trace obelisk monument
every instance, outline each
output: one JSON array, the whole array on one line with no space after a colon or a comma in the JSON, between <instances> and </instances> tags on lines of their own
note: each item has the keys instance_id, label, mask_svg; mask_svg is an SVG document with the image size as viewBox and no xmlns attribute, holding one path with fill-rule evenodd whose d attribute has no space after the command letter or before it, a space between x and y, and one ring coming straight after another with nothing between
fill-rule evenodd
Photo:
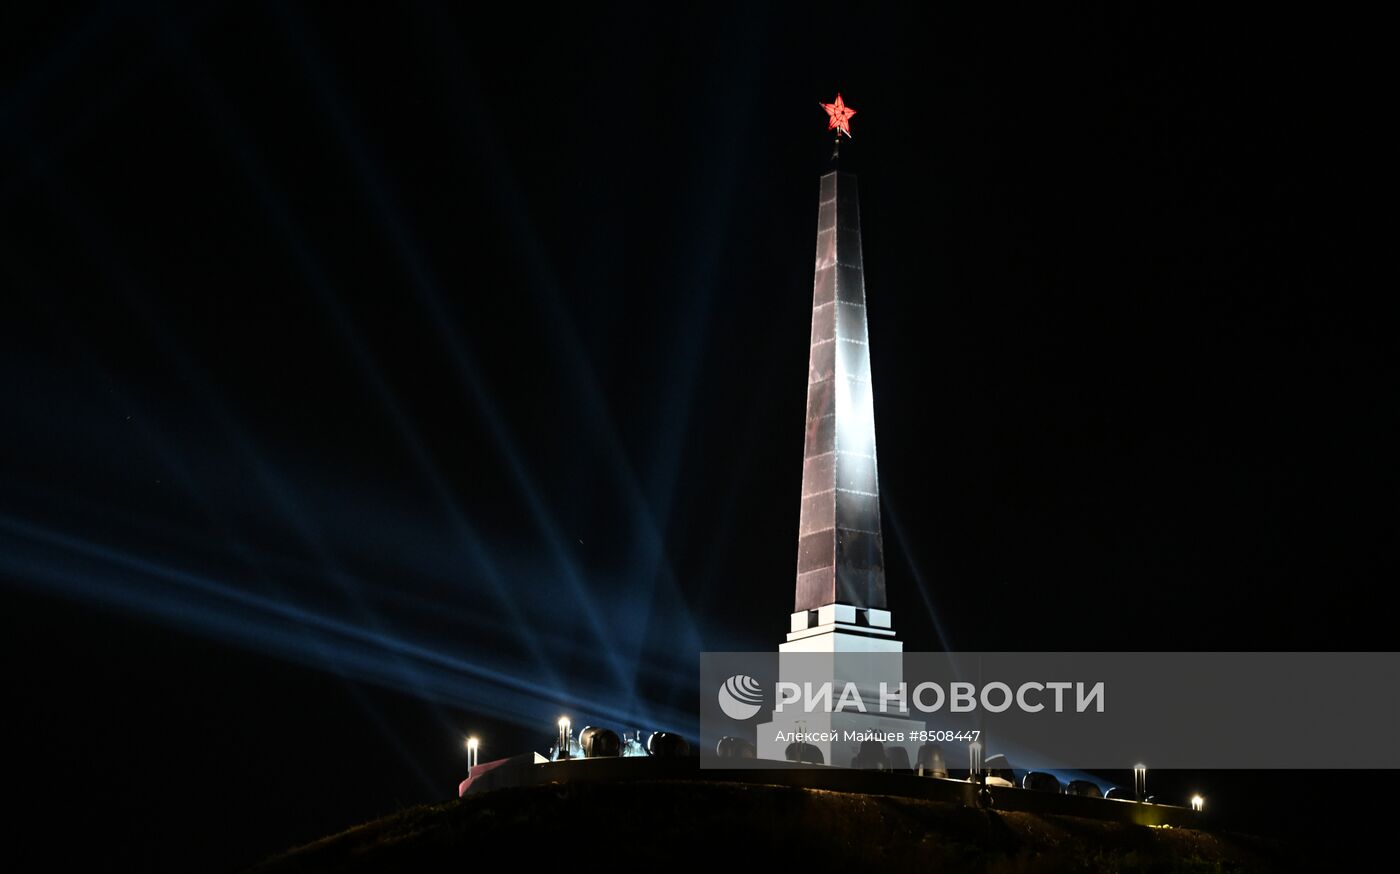
<instances>
[{"instance_id":1,"label":"obelisk monument","mask_svg":"<svg viewBox=\"0 0 1400 874\"><path fill-rule=\"evenodd\" d=\"M837 137L832 168L820 178L795 603L786 640L780 644L780 679L830 679L837 683L855 682L872 695L881 681L894 685L902 681L902 644L896 639L886 599L869 341L856 176L839 168L840 137L850 137L849 119L856 113L838 96L833 104L821 104ZM775 712L773 722L758 727L760 758L783 759L786 745L773 741L774 727L790 729L794 719ZM838 713L834 722L910 729L912 721L892 716ZM854 747L839 745L822 750L828 764L849 765ZM808 732L819 730L812 715L803 718ZM789 660L786 654L813 654ZM860 655L842 660L841 653ZM825 661L814 654L830 654Z\"/></svg>"}]
</instances>

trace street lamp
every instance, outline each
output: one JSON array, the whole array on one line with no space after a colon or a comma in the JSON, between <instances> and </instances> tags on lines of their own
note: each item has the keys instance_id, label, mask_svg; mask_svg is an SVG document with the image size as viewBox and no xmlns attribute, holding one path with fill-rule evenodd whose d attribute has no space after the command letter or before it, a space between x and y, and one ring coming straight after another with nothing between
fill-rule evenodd
<instances>
[{"instance_id":1,"label":"street lamp","mask_svg":"<svg viewBox=\"0 0 1400 874\"><path fill-rule=\"evenodd\" d=\"M1194 794L1190 800L1191 807L1193 811L1200 812L1203 810L1205 799L1200 794Z\"/></svg>"},{"instance_id":2,"label":"street lamp","mask_svg":"<svg viewBox=\"0 0 1400 874\"><path fill-rule=\"evenodd\" d=\"M475 768L478 763L479 747L479 743L477 737L468 737L466 741L466 747L468 755L468 764L469 774L471 769Z\"/></svg>"},{"instance_id":3,"label":"street lamp","mask_svg":"<svg viewBox=\"0 0 1400 874\"><path fill-rule=\"evenodd\" d=\"M568 716L563 716L558 720L559 737L557 751L556 760L562 760L570 757L570 747L571 721Z\"/></svg>"},{"instance_id":4,"label":"street lamp","mask_svg":"<svg viewBox=\"0 0 1400 874\"><path fill-rule=\"evenodd\" d=\"M979 805L985 808L990 808L993 803L990 791L987 785L984 764L984 748L980 741L974 741L969 745L970 763L969 782L974 783L977 787L976 797Z\"/></svg>"},{"instance_id":5,"label":"street lamp","mask_svg":"<svg viewBox=\"0 0 1400 874\"><path fill-rule=\"evenodd\" d=\"M1146 776L1147 768L1144 764L1139 764L1134 767L1134 788L1136 800L1140 802L1144 801L1146 797Z\"/></svg>"}]
</instances>

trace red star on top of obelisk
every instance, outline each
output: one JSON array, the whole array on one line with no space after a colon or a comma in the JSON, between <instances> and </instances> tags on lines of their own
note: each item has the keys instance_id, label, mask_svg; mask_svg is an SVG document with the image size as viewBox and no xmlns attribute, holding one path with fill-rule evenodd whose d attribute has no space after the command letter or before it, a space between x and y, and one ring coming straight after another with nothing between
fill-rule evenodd
<instances>
[{"instance_id":1,"label":"red star on top of obelisk","mask_svg":"<svg viewBox=\"0 0 1400 874\"><path fill-rule=\"evenodd\" d=\"M839 91L833 104L819 104L827 113L829 117L829 124L828 129L836 129L838 138L841 133L845 133L848 137L852 137L849 126L849 119L857 112L845 105Z\"/></svg>"}]
</instances>

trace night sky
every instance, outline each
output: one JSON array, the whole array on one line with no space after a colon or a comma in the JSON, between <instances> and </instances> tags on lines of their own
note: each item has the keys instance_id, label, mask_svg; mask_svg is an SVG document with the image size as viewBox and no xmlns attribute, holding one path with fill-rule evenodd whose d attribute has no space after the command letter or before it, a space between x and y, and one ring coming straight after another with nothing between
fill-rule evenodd
<instances>
[{"instance_id":1,"label":"night sky","mask_svg":"<svg viewBox=\"0 0 1400 874\"><path fill-rule=\"evenodd\" d=\"M1376 126L1392 113L1357 22L1177 11L864 11L853 6L517 9L113 3L0 13L0 554L10 797L25 800L17 831L68 836L17 847L36 867L77 855L114 866L226 870L404 806L455 796L467 731L482 736L483 760L543 746L559 713L624 729L693 729L699 651L773 649L787 630L794 580L818 177L831 151L820 103L840 92L857 112L842 163L859 175L889 599L908 650L1373 650L1393 647L1393 620L1368 605L1395 577L1394 331L1372 261L1388 248Z\"/></svg>"}]
</instances>

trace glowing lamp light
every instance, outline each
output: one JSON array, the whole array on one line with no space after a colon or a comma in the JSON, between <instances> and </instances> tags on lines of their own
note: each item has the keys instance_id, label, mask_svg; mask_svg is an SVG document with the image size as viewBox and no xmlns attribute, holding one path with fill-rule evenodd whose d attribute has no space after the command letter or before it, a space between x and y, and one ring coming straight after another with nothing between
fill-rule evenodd
<instances>
[{"instance_id":1,"label":"glowing lamp light","mask_svg":"<svg viewBox=\"0 0 1400 874\"><path fill-rule=\"evenodd\" d=\"M571 721L568 716L564 716L559 719L558 724L559 734L557 759L566 759L570 757Z\"/></svg>"},{"instance_id":2,"label":"glowing lamp light","mask_svg":"<svg viewBox=\"0 0 1400 874\"><path fill-rule=\"evenodd\" d=\"M1141 802L1146 798L1146 776L1147 768L1144 764L1139 764L1134 767L1134 788L1136 799Z\"/></svg>"},{"instance_id":3,"label":"glowing lamp light","mask_svg":"<svg viewBox=\"0 0 1400 874\"><path fill-rule=\"evenodd\" d=\"M1203 810L1205 800L1202 795L1196 794L1190 800L1191 807L1193 811L1199 812Z\"/></svg>"},{"instance_id":4,"label":"glowing lamp light","mask_svg":"<svg viewBox=\"0 0 1400 874\"><path fill-rule=\"evenodd\" d=\"M468 765L469 771L478 764L479 746L479 740L475 737L468 737L466 740L466 747L468 754Z\"/></svg>"}]
</instances>

